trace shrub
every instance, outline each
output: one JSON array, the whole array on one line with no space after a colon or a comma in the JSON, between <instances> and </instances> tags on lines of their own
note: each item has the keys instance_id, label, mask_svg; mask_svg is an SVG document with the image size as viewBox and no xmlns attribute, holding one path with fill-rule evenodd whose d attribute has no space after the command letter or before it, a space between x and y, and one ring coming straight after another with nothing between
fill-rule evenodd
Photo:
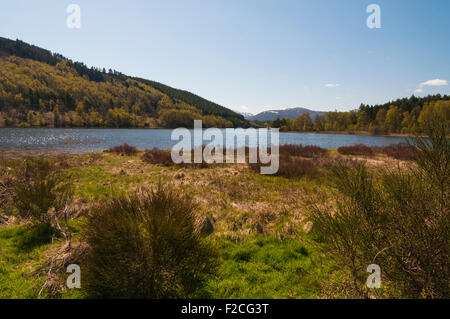
<instances>
[{"instance_id":1,"label":"shrub","mask_svg":"<svg viewBox=\"0 0 450 319\"><path fill-rule=\"evenodd\" d=\"M30 219L35 222L51 225L56 213L62 210L67 203L71 196L71 192L70 185L62 171L58 170L54 163L47 159L31 158L27 158L14 168L15 177L12 183L11 188L13 206L17 209L17 214L23 218Z\"/></svg>"},{"instance_id":2,"label":"shrub","mask_svg":"<svg viewBox=\"0 0 450 319\"><path fill-rule=\"evenodd\" d=\"M11 173L7 163L1 163L0 166L0 209L3 209L11 203L12 194L11 193L11 186L14 179Z\"/></svg>"},{"instance_id":3,"label":"shrub","mask_svg":"<svg viewBox=\"0 0 450 319\"><path fill-rule=\"evenodd\" d=\"M172 160L170 151L157 149L158 148L154 148L150 150L146 150L142 158L144 162L151 164L156 164L166 166L170 166L175 165Z\"/></svg>"},{"instance_id":4,"label":"shrub","mask_svg":"<svg viewBox=\"0 0 450 319\"><path fill-rule=\"evenodd\" d=\"M144 190L139 194L128 197L115 198L92 212L87 225L86 238L90 247L86 257L84 289L89 297L100 298L183 298L201 295L207 277L215 271L217 256L211 245L196 231L194 213L195 208L191 200L169 188L165 188L160 185L155 191Z\"/></svg>"},{"instance_id":5,"label":"shrub","mask_svg":"<svg viewBox=\"0 0 450 319\"><path fill-rule=\"evenodd\" d=\"M136 147L129 145L126 143L124 143L124 144L112 147L107 150L110 152L112 152L122 156L126 155L129 156L135 155L137 152L138 151Z\"/></svg>"},{"instance_id":6,"label":"shrub","mask_svg":"<svg viewBox=\"0 0 450 319\"><path fill-rule=\"evenodd\" d=\"M345 155L359 155L370 156L374 154L374 152L372 148L368 146L361 144L356 144L358 145L348 146L343 146L338 148L337 150L340 154Z\"/></svg>"},{"instance_id":7,"label":"shrub","mask_svg":"<svg viewBox=\"0 0 450 319\"><path fill-rule=\"evenodd\" d=\"M188 168L188 167L195 168L206 168L211 166L203 158L201 163L194 163L194 151L191 152L191 163L185 163L175 164L172 159L171 155L171 151L166 150L162 150L155 148L150 150L146 150L143 156L143 161L152 164L167 166L177 165ZM203 146L203 150L204 148L206 146Z\"/></svg>"},{"instance_id":8,"label":"shrub","mask_svg":"<svg viewBox=\"0 0 450 319\"><path fill-rule=\"evenodd\" d=\"M368 297L369 293L365 287L365 281L368 275L365 271L369 264L378 264L381 268L385 289L381 290L381 296L414 298L423 297L448 298L449 292L448 279L450 275L449 266L449 249L448 236L450 225L448 186L449 180L450 141L446 136L446 131L436 126L429 139L416 140L416 163L407 169L383 170L371 173L361 162L352 168L335 168L334 173L334 185L341 195L336 197L337 204L335 208L323 206L323 202L311 205L311 218L329 250L344 267L352 279L353 294L360 297Z\"/></svg>"},{"instance_id":9,"label":"shrub","mask_svg":"<svg viewBox=\"0 0 450 319\"><path fill-rule=\"evenodd\" d=\"M310 158L317 157L324 157L328 155L328 150L314 145L306 145L308 146L298 145L287 144L285 145L280 145L279 150L280 154L293 156L310 157Z\"/></svg>"},{"instance_id":10,"label":"shrub","mask_svg":"<svg viewBox=\"0 0 450 319\"><path fill-rule=\"evenodd\" d=\"M189 163L184 163L178 164L185 167L200 168L207 168L212 166L212 164L207 163L205 160L205 144L198 148L201 148L202 154L202 160L200 163L196 163L194 162L195 154L195 150L197 149L191 150L191 162ZM213 150L212 153L213 156L215 151L215 150Z\"/></svg>"},{"instance_id":11,"label":"shrub","mask_svg":"<svg viewBox=\"0 0 450 319\"><path fill-rule=\"evenodd\" d=\"M279 169L276 175L290 178L291 177L300 177L306 175L311 175L317 172L317 168L311 160L307 160L293 157L280 156L280 162Z\"/></svg>"},{"instance_id":12,"label":"shrub","mask_svg":"<svg viewBox=\"0 0 450 319\"><path fill-rule=\"evenodd\" d=\"M402 160L413 160L415 155L415 149L413 146L403 143L398 143L400 144L385 146L376 148L376 151L380 153L384 154L395 159Z\"/></svg>"},{"instance_id":13,"label":"shrub","mask_svg":"<svg viewBox=\"0 0 450 319\"><path fill-rule=\"evenodd\" d=\"M289 178L300 177L307 175L311 175L317 172L317 168L312 161L296 157L283 155L280 154L279 159L279 169L275 175ZM268 164L262 164L258 159L258 163L249 163L250 169L254 171L259 173L261 166L265 166Z\"/></svg>"}]
</instances>

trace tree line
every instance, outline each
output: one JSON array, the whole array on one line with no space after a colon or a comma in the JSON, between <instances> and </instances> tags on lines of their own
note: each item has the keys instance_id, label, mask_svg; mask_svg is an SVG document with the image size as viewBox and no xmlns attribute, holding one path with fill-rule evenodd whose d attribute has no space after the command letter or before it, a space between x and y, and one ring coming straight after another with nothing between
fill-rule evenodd
<instances>
[{"instance_id":1,"label":"tree line","mask_svg":"<svg viewBox=\"0 0 450 319\"><path fill-rule=\"evenodd\" d=\"M410 98L400 99L380 105L373 105L373 106L361 104L359 109L346 112L341 112L335 111L316 116L313 121L308 113L303 114L295 119L278 119L269 124L273 127L279 128L283 131L367 131L373 134L404 133L404 134L417 133L423 133L423 124L431 115L435 110L439 114L442 120L449 123L450 119L450 96L437 94L421 98L413 96Z\"/></svg>"}]
</instances>

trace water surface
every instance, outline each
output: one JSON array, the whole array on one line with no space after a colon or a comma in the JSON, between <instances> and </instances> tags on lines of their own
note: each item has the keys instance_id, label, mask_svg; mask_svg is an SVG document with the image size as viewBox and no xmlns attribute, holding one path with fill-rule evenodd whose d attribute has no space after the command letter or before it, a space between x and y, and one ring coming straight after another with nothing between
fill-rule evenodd
<instances>
[{"instance_id":1,"label":"water surface","mask_svg":"<svg viewBox=\"0 0 450 319\"><path fill-rule=\"evenodd\" d=\"M53 153L77 154L103 151L108 148L125 142L142 150L155 147L163 149L169 149L178 142L172 141L171 136L172 130L166 129L71 129L21 128L0 128L0 149L8 151L31 151ZM281 133L280 135L280 145L290 144L316 145L324 148L335 149L341 146L359 144L364 144L370 146L384 146L406 141L403 137L370 136L308 133Z\"/></svg>"}]
</instances>

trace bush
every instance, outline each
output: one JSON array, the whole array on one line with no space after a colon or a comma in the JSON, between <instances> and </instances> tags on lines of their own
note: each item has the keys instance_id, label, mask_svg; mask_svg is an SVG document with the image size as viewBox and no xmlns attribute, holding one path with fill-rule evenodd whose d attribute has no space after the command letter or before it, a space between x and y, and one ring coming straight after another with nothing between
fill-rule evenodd
<instances>
[{"instance_id":1,"label":"bush","mask_svg":"<svg viewBox=\"0 0 450 319\"><path fill-rule=\"evenodd\" d=\"M166 166L170 166L175 165L172 160L170 151L157 149L158 148L154 148L150 150L146 150L142 157L143 161L150 164L154 164Z\"/></svg>"},{"instance_id":2,"label":"bush","mask_svg":"<svg viewBox=\"0 0 450 319\"><path fill-rule=\"evenodd\" d=\"M345 155L358 155L371 156L375 153L371 147L361 144L356 144L358 145L348 146L343 146L338 148L337 150L340 154Z\"/></svg>"},{"instance_id":3,"label":"bush","mask_svg":"<svg viewBox=\"0 0 450 319\"><path fill-rule=\"evenodd\" d=\"M446 132L435 125L435 131L431 134L429 140L416 140L416 163L407 169L383 170L371 173L361 162L351 169L342 167L334 170L334 185L341 195L336 197L337 207L324 207L323 202L311 205L311 218L334 257L344 266L352 280L353 292L355 296L368 297L370 293L364 285L368 275L365 271L369 264L379 264L383 277L384 289L379 292L383 297L398 297L415 298L422 297L449 298L449 243L448 238L450 223L448 187L449 181L450 140L446 136Z\"/></svg>"},{"instance_id":4,"label":"bush","mask_svg":"<svg viewBox=\"0 0 450 319\"><path fill-rule=\"evenodd\" d=\"M107 150L110 152L112 152L122 156L126 155L127 156L131 156L136 154L138 150L137 149L136 147L129 145L126 143L124 143L124 144L112 147Z\"/></svg>"},{"instance_id":5,"label":"bush","mask_svg":"<svg viewBox=\"0 0 450 319\"><path fill-rule=\"evenodd\" d=\"M11 186L14 179L14 178L11 173L9 168L8 163L2 161L0 165L0 209L3 209L7 207L11 202L12 195L11 192Z\"/></svg>"},{"instance_id":6,"label":"bush","mask_svg":"<svg viewBox=\"0 0 450 319\"><path fill-rule=\"evenodd\" d=\"M191 162L189 163L180 163L179 165L183 166L184 167L199 168L197 169L206 168L212 167L212 164L207 163L205 159L205 145L201 145L203 146L191 150ZM202 160L200 163L196 163L194 162L195 158L195 151L199 149L201 148L202 154ZM212 155L216 154L215 153L215 148L212 152Z\"/></svg>"},{"instance_id":7,"label":"bush","mask_svg":"<svg viewBox=\"0 0 450 319\"><path fill-rule=\"evenodd\" d=\"M399 144L380 147L376 148L376 151L398 160L413 160L415 155L415 149L413 146L403 143L399 143Z\"/></svg>"},{"instance_id":8,"label":"bush","mask_svg":"<svg viewBox=\"0 0 450 319\"><path fill-rule=\"evenodd\" d=\"M328 150L314 145L306 145L308 146L298 145L287 144L285 145L280 145L279 150L280 154L293 156L297 156L313 158L318 157L324 157L328 155Z\"/></svg>"},{"instance_id":9,"label":"bush","mask_svg":"<svg viewBox=\"0 0 450 319\"><path fill-rule=\"evenodd\" d=\"M150 150L146 150L143 156L143 161L147 163L166 166L170 166L177 165L188 168L188 167L193 168L206 168L211 166L203 158L201 163L194 163L194 151L191 152L191 163L185 163L175 164L171 157L171 151L156 149L158 148L154 148ZM203 150L204 148L206 146L203 146Z\"/></svg>"},{"instance_id":10,"label":"bush","mask_svg":"<svg viewBox=\"0 0 450 319\"><path fill-rule=\"evenodd\" d=\"M27 158L17 165L14 169L15 178L11 184L12 201L13 205L17 210L17 214L22 218L31 219L31 221L51 225L56 213L62 210L67 203L71 196L70 185L62 171L58 170L54 163L47 159L31 158Z\"/></svg>"},{"instance_id":11,"label":"bush","mask_svg":"<svg viewBox=\"0 0 450 319\"><path fill-rule=\"evenodd\" d=\"M208 275L215 273L217 256L211 245L195 230L194 206L190 199L170 189L160 186L154 191L144 190L138 195L113 199L100 208L93 211L88 222L86 236L90 248L86 256L84 289L89 297L100 298L183 298L199 296L203 293L203 287Z\"/></svg>"},{"instance_id":12,"label":"bush","mask_svg":"<svg viewBox=\"0 0 450 319\"><path fill-rule=\"evenodd\" d=\"M307 175L312 175L317 172L317 168L312 161L296 157L289 156L280 154L279 159L279 168L276 174L273 175L289 178L301 177ZM258 163L249 163L250 169L256 172L260 173L261 166L265 166L268 164L262 164L258 159Z\"/></svg>"}]
</instances>

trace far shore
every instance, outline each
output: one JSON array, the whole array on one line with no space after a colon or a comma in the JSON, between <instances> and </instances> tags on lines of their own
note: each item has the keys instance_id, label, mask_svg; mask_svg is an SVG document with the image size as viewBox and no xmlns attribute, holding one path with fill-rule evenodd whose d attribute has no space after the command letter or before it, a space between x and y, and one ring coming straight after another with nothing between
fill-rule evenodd
<instances>
[{"instance_id":1,"label":"far shore","mask_svg":"<svg viewBox=\"0 0 450 319\"><path fill-rule=\"evenodd\" d=\"M420 134L416 135L407 133L392 133L378 134L374 134L368 131L279 131L282 133L291 133L312 134L320 134L341 135L349 135L368 136L389 137L414 137L418 136L422 137L426 137L426 135L424 134Z\"/></svg>"}]
</instances>

